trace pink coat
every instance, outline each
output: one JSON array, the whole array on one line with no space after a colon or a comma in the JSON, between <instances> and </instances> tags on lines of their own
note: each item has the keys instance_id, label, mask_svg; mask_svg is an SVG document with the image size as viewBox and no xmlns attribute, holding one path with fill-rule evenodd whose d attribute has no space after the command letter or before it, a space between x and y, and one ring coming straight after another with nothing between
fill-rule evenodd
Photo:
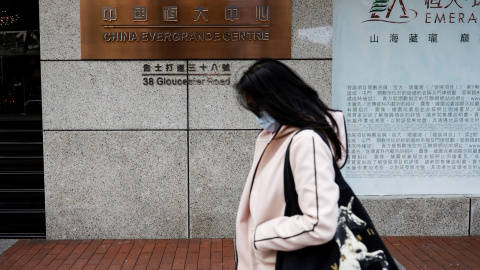
<instances>
[{"instance_id":1,"label":"pink coat","mask_svg":"<svg viewBox=\"0 0 480 270\"><path fill-rule=\"evenodd\" d=\"M242 194L237 215L236 226L236 243L239 270L255 270L274 269L277 250L288 251L299 249L307 246L325 243L333 239L337 227L339 190L334 181L335 176L334 169L332 165L333 159L331 150L318 134L310 130L301 131L293 139L290 150L290 161L298 195L300 208L304 214L302 216L284 217L284 211L285 205L283 183L284 161L288 144L298 128L283 126L275 136L266 131L262 131L257 138L253 163ZM337 111L332 113L339 127L338 134L346 152L346 134L343 114ZM345 163L346 155L344 151L342 160L336 162L341 167Z\"/></svg>"}]
</instances>

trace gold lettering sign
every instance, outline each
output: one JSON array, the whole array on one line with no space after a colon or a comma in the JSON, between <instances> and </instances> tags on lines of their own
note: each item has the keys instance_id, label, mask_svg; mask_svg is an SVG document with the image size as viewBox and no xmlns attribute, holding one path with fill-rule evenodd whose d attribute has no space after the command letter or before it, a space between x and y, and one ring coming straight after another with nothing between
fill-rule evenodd
<instances>
[{"instance_id":1,"label":"gold lettering sign","mask_svg":"<svg viewBox=\"0 0 480 270\"><path fill-rule=\"evenodd\" d=\"M81 0L81 43L82 59L247 59L264 57L281 58L291 58L291 0L230 0L226 1L210 0L88 0Z\"/></svg>"}]
</instances>

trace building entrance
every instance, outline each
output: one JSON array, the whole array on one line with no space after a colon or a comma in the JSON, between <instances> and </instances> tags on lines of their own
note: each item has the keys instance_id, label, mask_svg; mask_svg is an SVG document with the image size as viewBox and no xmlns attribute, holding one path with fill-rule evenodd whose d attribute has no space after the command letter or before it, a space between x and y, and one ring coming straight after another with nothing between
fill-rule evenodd
<instances>
[{"instance_id":1,"label":"building entrance","mask_svg":"<svg viewBox=\"0 0 480 270\"><path fill-rule=\"evenodd\" d=\"M38 1L26 0L1 0L0 5L0 238L45 237L45 207L43 161L42 115L41 106L40 50L39 15Z\"/></svg>"}]
</instances>

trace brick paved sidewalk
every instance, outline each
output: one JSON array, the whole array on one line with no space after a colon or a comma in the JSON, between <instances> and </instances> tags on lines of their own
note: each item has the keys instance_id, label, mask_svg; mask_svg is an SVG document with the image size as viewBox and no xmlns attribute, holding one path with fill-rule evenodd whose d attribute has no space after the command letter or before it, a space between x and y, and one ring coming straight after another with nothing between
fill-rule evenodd
<instances>
[{"instance_id":1,"label":"brick paved sidewalk","mask_svg":"<svg viewBox=\"0 0 480 270\"><path fill-rule=\"evenodd\" d=\"M384 242L391 253L405 268L409 270L426 269L430 270L443 269L463 269L480 270L480 236L467 236L465 237L384 237Z\"/></svg>"},{"instance_id":2,"label":"brick paved sidewalk","mask_svg":"<svg viewBox=\"0 0 480 270\"><path fill-rule=\"evenodd\" d=\"M158 240L37 240L33 239L19 241L9 249L0 255L0 269L109 269L173 269L234 269L234 254L233 241L229 239ZM384 237L385 243L395 258L408 270L427 269L431 270L442 269L480 269L480 236L471 236L467 237Z\"/></svg>"},{"instance_id":3,"label":"brick paved sidewalk","mask_svg":"<svg viewBox=\"0 0 480 270\"><path fill-rule=\"evenodd\" d=\"M231 270L235 269L233 241L229 239L194 239L192 240L63 240L58 241L48 240L20 240L0 256L0 269L60 269L99 269L103 270L112 269L159 269L163 270L178 269L200 269Z\"/></svg>"}]
</instances>

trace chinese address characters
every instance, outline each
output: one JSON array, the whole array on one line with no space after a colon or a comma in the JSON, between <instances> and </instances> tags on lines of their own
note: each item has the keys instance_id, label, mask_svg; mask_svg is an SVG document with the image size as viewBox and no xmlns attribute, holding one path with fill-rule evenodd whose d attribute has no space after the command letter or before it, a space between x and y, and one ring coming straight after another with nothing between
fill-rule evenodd
<instances>
[{"instance_id":1,"label":"chinese address characters","mask_svg":"<svg viewBox=\"0 0 480 270\"><path fill-rule=\"evenodd\" d=\"M200 64L196 63L181 63L173 64L175 63L155 64L144 64L142 67L142 84L145 86L173 86L180 85L178 86L197 85L231 85L231 72L230 63L226 62L221 62L219 63L204 63Z\"/></svg>"}]
</instances>

